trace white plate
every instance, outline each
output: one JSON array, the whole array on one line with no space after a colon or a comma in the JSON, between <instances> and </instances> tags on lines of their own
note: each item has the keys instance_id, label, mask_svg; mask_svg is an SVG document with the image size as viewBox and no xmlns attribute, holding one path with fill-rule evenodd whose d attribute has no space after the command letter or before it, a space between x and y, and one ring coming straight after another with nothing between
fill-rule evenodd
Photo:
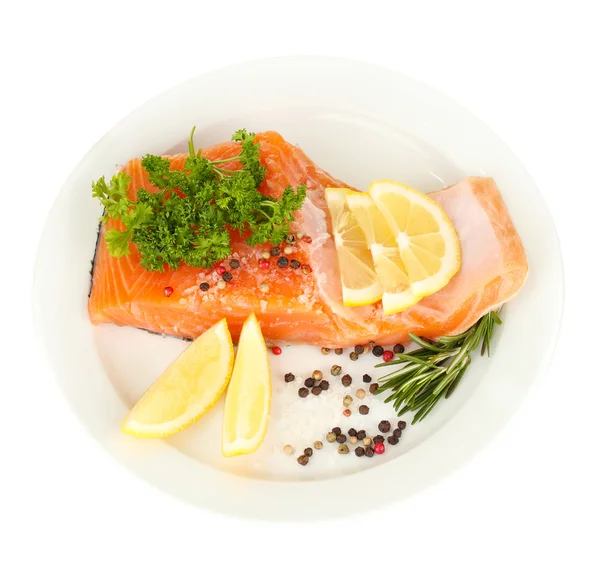
<instances>
[{"instance_id":1,"label":"white plate","mask_svg":"<svg viewBox=\"0 0 600 564\"><path fill-rule=\"evenodd\" d=\"M66 182L49 216L40 245L35 282L36 320L58 382L76 414L102 446L133 472L180 499L220 512L270 519L311 519L367 510L403 498L427 486L465 462L499 431L519 404L533 379L546 368L556 340L562 311L563 284L560 251L550 215L543 200L523 166L497 136L470 113L435 90L402 75L362 63L330 58L285 58L251 62L203 75L152 99L112 129L85 157ZM148 152L161 154L181 145L194 124L198 146L224 141L241 126L254 131L274 129L304 149L324 170L362 189L374 178L396 178L425 191L439 189L467 175L494 176L524 243L530 264L529 280L519 296L504 309L504 325L496 334L492 360L477 359L453 398L434 411L426 421L407 430L398 447L388 447L387 455L369 459L340 456L323 448L305 469L279 452L286 433L298 449L325 425L371 426L389 410L376 402L370 422L341 421L338 407L343 391L337 390L320 404L294 401L296 388L281 385L281 375L290 369L303 377L315 367L328 368L335 359L343 358L343 367L357 378L372 367L374 358L366 356L354 364L347 357L322 357L317 350L291 346L273 362L275 385L273 423L265 444L256 454L227 461L219 455L220 406L185 432L168 440L138 440L123 434L119 427L124 416L144 389L185 345L180 341L113 326L91 327L86 310L90 267L100 209L89 193L91 180L115 172L115 166ZM362 496L359 505L350 491L362 491L374 483L382 495ZM298 415L290 426L289 410Z\"/></svg>"}]
</instances>

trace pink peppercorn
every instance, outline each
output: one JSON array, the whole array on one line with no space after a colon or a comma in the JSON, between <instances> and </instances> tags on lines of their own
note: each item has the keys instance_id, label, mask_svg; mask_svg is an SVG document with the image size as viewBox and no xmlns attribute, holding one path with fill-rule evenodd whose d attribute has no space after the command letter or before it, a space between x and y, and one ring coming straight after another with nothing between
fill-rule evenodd
<instances>
[{"instance_id":1,"label":"pink peppercorn","mask_svg":"<svg viewBox=\"0 0 600 564\"><path fill-rule=\"evenodd\" d=\"M273 346L275 347L272 347L272 353L275 355L280 355L282 354L282 350L281 347L277 346Z\"/></svg>"},{"instance_id":2,"label":"pink peppercorn","mask_svg":"<svg viewBox=\"0 0 600 564\"><path fill-rule=\"evenodd\" d=\"M383 442L377 442L373 447L374 452L377 454L383 454L385 451L385 446Z\"/></svg>"},{"instance_id":3,"label":"pink peppercorn","mask_svg":"<svg viewBox=\"0 0 600 564\"><path fill-rule=\"evenodd\" d=\"M172 294L174 290L173 289L171 286L168 286L164 288L164 294L166 297L170 297Z\"/></svg>"},{"instance_id":4,"label":"pink peppercorn","mask_svg":"<svg viewBox=\"0 0 600 564\"><path fill-rule=\"evenodd\" d=\"M309 236L305 236L303 239L303 241L309 244L313 243L312 242L312 238Z\"/></svg>"},{"instance_id":5,"label":"pink peppercorn","mask_svg":"<svg viewBox=\"0 0 600 564\"><path fill-rule=\"evenodd\" d=\"M391 351L388 350L384 352L382 356L384 362L390 362L394 357L394 353Z\"/></svg>"},{"instance_id":6,"label":"pink peppercorn","mask_svg":"<svg viewBox=\"0 0 600 564\"><path fill-rule=\"evenodd\" d=\"M259 262L259 266L263 269L268 269L270 265L270 262L267 260L262 260Z\"/></svg>"},{"instance_id":7,"label":"pink peppercorn","mask_svg":"<svg viewBox=\"0 0 600 564\"><path fill-rule=\"evenodd\" d=\"M216 269L216 271L219 276L223 275L226 271L226 268L223 266L218 266Z\"/></svg>"}]
</instances>

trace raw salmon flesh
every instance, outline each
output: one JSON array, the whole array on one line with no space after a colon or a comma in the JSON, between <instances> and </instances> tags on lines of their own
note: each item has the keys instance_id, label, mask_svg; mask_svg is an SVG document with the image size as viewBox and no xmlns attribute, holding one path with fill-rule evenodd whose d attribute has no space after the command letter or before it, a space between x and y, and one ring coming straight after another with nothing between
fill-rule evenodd
<instances>
[{"instance_id":1,"label":"raw salmon flesh","mask_svg":"<svg viewBox=\"0 0 600 564\"><path fill-rule=\"evenodd\" d=\"M484 315L516 295L526 279L528 268L524 249L495 182L491 178L469 177L441 191L428 194L444 208L458 233L462 255L462 267L446 287L399 314L384 317L380 304L349 309L343 305L336 254L324 192L325 187L350 187L319 168L297 147L287 142L275 131L256 134L267 176L260 190L277 198L287 186L307 185L307 197L292 228L309 236L313 240L297 242L292 258L312 269L279 268L274 258L267 270L258 267L262 252L271 249L269 245L250 247L239 237L232 237L233 256L221 264L233 273L233 280L222 290L216 286L220 277L214 269L204 269L183 265L175 271L148 272L141 266L135 245L131 244L130 255L117 259L108 254L102 230L99 237L94 263L92 289L88 304L89 317L94 324L113 323L189 339L195 338L221 318L227 318L233 338L237 341L244 319L255 311L267 342L288 342L330 347L347 347L372 341L384 345L408 341L408 332L431 338L463 332ZM131 177L130 198L140 188L153 189L138 158L126 164L123 171ZM239 144L228 142L204 149L203 155L211 160L228 158L240 152ZM187 155L170 156L172 169L182 169ZM231 258L239 259L241 267L232 271L228 263ZM198 288L203 281L211 285L205 293ZM119 227L119 221L109 220L107 228ZM163 289L169 286L175 291L167 298ZM258 290L263 282L269 285L266 294Z\"/></svg>"}]
</instances>

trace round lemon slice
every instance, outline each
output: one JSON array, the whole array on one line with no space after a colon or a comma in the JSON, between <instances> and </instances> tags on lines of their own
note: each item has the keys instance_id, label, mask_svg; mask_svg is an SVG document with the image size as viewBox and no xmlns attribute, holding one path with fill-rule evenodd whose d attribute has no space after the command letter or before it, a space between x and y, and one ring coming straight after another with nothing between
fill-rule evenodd
<instances>
[{"instance_id":1,"label":"round lemon slice","mask_svg":"<svg viewBox=\"0 0 600 564\"><path fill-rule=\"evenodd\" d=\"M400 255L400 251L393 233L386 220L368 193L350 192L345 196L348 206L364 233L373 258L375 270L383 288L382 303L384 314L388 315L400 312L414 305L419 299L411 290L410 281L404 264Z\"/></svg>"},{"instance_id":2,"label":"round lemon slice","mask_svg":"<svg viewBox=\"0 0 600 564\"><path fill-rule=\"evenodd\" d=\"M362 306L372 304L380 300L383 292L383 288L375 270L375 266L365 235L356 218L349 208L346 201L346 195L353 192L342 188L326 188L325 194L332 221L332 227L337 254L342 284L343 303L347 306Z\"/></svg>"},{"instance_id":3,"label":"round lemon slice","mask_svg":"<svg viewBox=\"0 0 600 564\"><path fill-rule=\"evenodd\" d=\"M433 200L424 194L401 183L389 180L380 180L372 183L368 190L370 195L394 234L410 285L412 292L418 299L434 293L445 286L460 268L461 260L459 241L455 230L450 220L442 208Z\"/></svg>"},{"instance_id":4,"label":"round lemon slice","mask_svg":"<svg viewBox=\"0 0 600 564\"><path fill-rule=\"evenodd\" d=\"M129 413L123 423L123 432L139 437L160 438L177 433L196 421L214 405L226 388L231 376L234 356L233 345L227 323L224 318L201 335L170 365L144 394Z\"/></svg>"},{"instance_id":5,"label":"round lemon slice","mask_svg":"<svg viewBox=\"0 0 600 564\"><path fill-rule=\"evenodd\" d=\"M270 369L267 350L261 330L255 314L251 314L244 323L239 341L233 373L227 394L225 404L222 444L222 453L228 457L254 452L262 443L267 431L271 399L271 388Z\"/></svg>"}]
</instances>

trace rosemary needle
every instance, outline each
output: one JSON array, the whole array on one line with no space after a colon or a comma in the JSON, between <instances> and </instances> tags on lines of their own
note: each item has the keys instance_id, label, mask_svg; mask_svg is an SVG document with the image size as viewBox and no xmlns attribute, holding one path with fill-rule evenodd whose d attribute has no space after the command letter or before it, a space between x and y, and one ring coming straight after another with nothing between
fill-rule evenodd
<instances>
[{"instance_id":1,"label":"rosemary needle","mask_svg":"<svg viewBox=\"0 0 600 564\"><path fill-rule=\"evenodd\" d=\"M482 355L486 353L490 357L490 342L495 325L502 324L498 311L487 314L466 331L458 335L441 337L436 341L427 340L410 333L410 338L421 347L408 353L396 354L397 359L389 362L376 365L377 367L399 365L397 370L379 379L380 385L376 393L389 393L385 403L392 402L399 416L410 411L414 413L413 424L423 420L433 409L442 398L449 398L456 389L464 375L471 361L471 354L479 347Z\"/></svg>"}]
</instances>

